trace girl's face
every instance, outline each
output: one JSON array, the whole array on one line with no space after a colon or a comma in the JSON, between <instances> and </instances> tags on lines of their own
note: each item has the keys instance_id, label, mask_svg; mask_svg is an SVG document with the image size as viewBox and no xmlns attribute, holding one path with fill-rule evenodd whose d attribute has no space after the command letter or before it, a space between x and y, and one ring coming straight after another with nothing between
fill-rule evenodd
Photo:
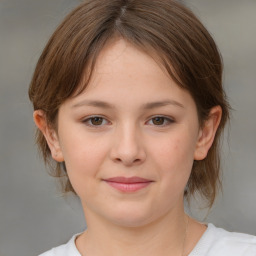
<instances>
[{"instance_id":1,"label":"girl's face","mask_svg":"<svg viewBox=\"0 0 256 256\"><path fill-rule=\"evenodd\" d=\"M98 59L92 79L84 92L77 96L69 99L60 106L58 118L58 134L49 135L48 141L54 159L65 162L69 178L83 205L86 218L106 220L119 225L133 227L147 224L164 216L171 216L174 212L179 213L183 210L183 195L186 184L190 175L194 159L198 160L204 158L209 147L202 146L205 134L199 127L196 105L189 93L177 86L152 58L121 39L104 47Z\"/></svg>"}]
</instances>

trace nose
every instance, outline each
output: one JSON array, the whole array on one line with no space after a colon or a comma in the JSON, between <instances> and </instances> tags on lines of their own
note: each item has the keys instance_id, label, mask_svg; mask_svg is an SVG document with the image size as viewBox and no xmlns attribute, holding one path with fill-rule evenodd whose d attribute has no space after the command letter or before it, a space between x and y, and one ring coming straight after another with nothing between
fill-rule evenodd
<instances>
[{"instance_id":1,"label":"nose","mask_svg":"<svg viewBox=\"0 0 256 256\"><path fill-rule=\"evenodd\" d=\"M134 125L130 124L123 125L119 127L117 127L115 132L112 146L110 154L112 160L116 162L122 163L123 165L128 166L138 165L144 162L146 158L146 153L143 141L143 138L140 132L139 133L139 128Z\"/></svg>"}]
</instances>

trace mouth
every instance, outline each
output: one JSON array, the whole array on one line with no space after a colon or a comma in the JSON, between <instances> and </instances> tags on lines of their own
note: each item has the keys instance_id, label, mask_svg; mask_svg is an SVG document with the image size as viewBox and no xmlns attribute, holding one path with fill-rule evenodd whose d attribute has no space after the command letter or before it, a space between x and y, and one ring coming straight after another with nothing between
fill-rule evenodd
<instances>
[{"instance_id":1,"label":"mouth","mask_svg":"<svg viewBox=\"0 0 256 256\"><path fill-rule=\"evenodd\" d=\"M102 180L104 181L109 185L114 188L122 192L135 192L139 190L143 189L149 186L153 181L139 177L132 177L128 178L124 177L115 177L111 178Z\"/></svg>"}]
</instances>

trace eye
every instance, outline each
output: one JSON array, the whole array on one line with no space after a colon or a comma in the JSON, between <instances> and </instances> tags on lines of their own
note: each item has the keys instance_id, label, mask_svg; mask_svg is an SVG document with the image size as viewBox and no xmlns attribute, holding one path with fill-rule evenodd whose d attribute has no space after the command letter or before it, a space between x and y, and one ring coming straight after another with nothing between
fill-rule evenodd
<instances>
[{"instance_id":1,"label":"eye","mask_svg":"<svg viewBox=\"0 0 256 256\"><path fill-rule=\"evenodd\" d=\"M105 118L98 116L93 116L88 118L84 120L83 119L83 123L84 123L89 126L101 126L107 124L108 124L108 122Z\"/></svg>"},{"instance_id":2,"label":"eye","mask_svg":"<svg viewBox=\"0 0 256 256\"><path fill-rule=\"evenodd\" d=\"M151 124L155 126L165 126L170 124L174 122L174 120L170 118L162 116L156 116L154 117L149 120L150 124Z\"/></svg>"}]
</instances>

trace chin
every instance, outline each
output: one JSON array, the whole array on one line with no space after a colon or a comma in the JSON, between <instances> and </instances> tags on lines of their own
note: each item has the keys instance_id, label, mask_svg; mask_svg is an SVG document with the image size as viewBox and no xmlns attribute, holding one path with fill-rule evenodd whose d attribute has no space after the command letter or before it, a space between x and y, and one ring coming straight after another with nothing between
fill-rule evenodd
<instances>
[{"instance_id":1,"label":"chin","mask_svg":"<svg viewBox=\"0 0 256 256\"><path fill-rule=\"evenodd\" d=\"M115 213L108 219L113 223L121 227L134 228L142 227L154 221L157 217L158 216L153 217L153 214L141 209L138 209L136 210L133 208L129 210L127 208L120 211L115 211Z\"/></svg>"},{"instance_id":2,"label":"chin","mask_svg":"<svg viewBox=\"0 0 256 256\"><path fill-rule=\"evenodd\" d=\"M121 218L123 219L114 220L114 224L121 227L126 228L141 228L149 224L150 222L150 220L147 220L139 218L135 219L136 218L131 219L130 217L130 219L126 218L127 219Z\"/></svg>"}]
</instances>

